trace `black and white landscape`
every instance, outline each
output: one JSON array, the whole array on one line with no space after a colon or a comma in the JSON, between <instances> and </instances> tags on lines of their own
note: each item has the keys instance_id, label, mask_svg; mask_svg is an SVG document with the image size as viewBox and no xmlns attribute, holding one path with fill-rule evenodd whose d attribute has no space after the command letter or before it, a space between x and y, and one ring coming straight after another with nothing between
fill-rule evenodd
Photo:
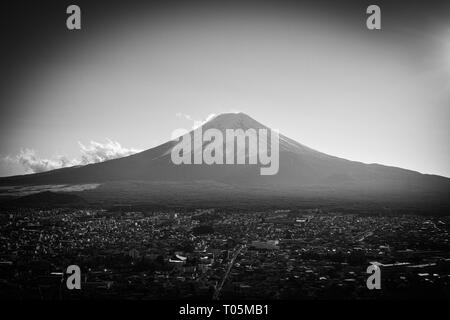
<instances>
[{"instance_id":1,"label":"black and white landscape","mask_svg":"<svg viewBox=\"0 0 450 320\"><path fill-rule=\"evenodd\" d=\"M178 139L130 156L99 163L0 179L2 186L10 195L28 191L29 195L6 198L2 203L2 234L5 240L3 267L8 275L2 292L8 296L44 299L110 297L145 299L167 299L180 298L213 299L259 298L263 299L356 298L440 298L446 295L450 263L448 230L449 178L375 164L364 164L327 155L280 135L280 166L278 174L261 177L258 165L238 164L173 164L170 154ZM243 113L217 115L198 129L260 129L266 127ZM81 266L86 277L81 289L77 294L60 288L61 271L68 262ZM383 270L383 294L370 291L365 287L366 267L376 261ZM10 273L31 270L30 274L18 280Z\"/></svg>"},{"instance_id":2,"label":"black and white landscape","mask_svg":"<svg viewBox=\"0 0 450 320\"><path fill-rule=\"evenodd\" d=\"M291 2L163 3L98 1L78 3L82 17L79 28L67 28L66 3L37 1L29 4L8 2L0 31L7 50L1 53L0 122L0 298L19 300L123 299L140 300L207 300L450 299L450 155L449 142L450 43L449 4L443 1L422 2L380 1L381 29L367 28L367 3L360 1ZM231 159L225 138L230 130L259 134L252 150L251 137L233 145ZM175 155L189 160L177 164L173 156L182 141L190 141L190 150ZM205 151L214 149L210 156L223 153L215 164L205 163ZM261 174L270 165L261 161L270 155L275 174ZM72 284L71 271L75 265L81 276ZM371 268L382 272L371 286ZM205 138L205 132L213 132L222 140Z\"/></svg>"}]
</instances>

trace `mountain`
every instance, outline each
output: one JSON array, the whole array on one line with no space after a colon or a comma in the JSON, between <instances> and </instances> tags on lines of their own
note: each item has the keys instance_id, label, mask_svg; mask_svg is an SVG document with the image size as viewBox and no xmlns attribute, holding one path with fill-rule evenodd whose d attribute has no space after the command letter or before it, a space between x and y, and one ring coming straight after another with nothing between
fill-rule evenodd
<instances>
[{"instance_id":1,"label":"mountain","mask_svg":"<svg viewBox=\"0 0 450 320\"><path fill-rule=\"evenodd\" d=\"M298 198L304 197L341 198L354 200L418 202L447 207L449 202L450 178L424 174L408 170L376 164L366 164L335 157L312 149L280 134L279 139L279 172L274 175L260 175L260 164L221 165L193 164L175 165L171 159L171 150L179 141L172 140L151 149L127 157L84 166L59 169L41 173L0 178L0 186L101 183L99 190L91 192L98 193L106 186L111 186L110 191L125 193L135 187L138 182L145 188L153 189L148 193L143 194L141 201L177 196L183 198L185 194L194 192L196 197L208 194L212 197L232 199L245 197L248 192L257 198L276 194ZM270 129L244 113L229 113L217 116L197 129L204 131L214 128L225 134L225 129ZM241 148L235 153L239 154L248 151ZM192 139L196 130L188 133ZM203 142L202 148L206 147L208 143ZM129 181L134 181L134 186L129 185Z\"/></svg>"}]
</instances>

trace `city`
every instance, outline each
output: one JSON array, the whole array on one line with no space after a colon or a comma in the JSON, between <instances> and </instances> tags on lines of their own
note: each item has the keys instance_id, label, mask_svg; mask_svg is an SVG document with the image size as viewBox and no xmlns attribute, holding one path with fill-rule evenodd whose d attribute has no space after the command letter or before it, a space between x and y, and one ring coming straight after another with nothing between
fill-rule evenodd
<instances>
[{"instance_id":1,"label":"city","mask_svg":"<svg viewBox=\"0 0 450 320\"><path fill-rule=\"evenodd\" d=\"M0 216L0 295L7 298L52 300L63 299L194 299L198 300L257 299L289 300L294 299L361 299L450 298L450 217L382 214L378 215L347 214L326 211L320 208L247 212L212 209L182 210L87 209L23 209L4 210ZM81 290L67 290L65 281L67 266L75 264L81 268ZM375 263L381 268L381 290L368 290L366 268Z\"/></svg>"}]
</instances>

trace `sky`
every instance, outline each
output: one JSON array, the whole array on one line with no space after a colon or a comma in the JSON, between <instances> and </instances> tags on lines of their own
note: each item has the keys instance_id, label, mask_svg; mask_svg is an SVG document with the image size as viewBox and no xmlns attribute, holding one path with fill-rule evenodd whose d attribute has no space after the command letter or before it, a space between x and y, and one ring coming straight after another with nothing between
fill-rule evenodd
<instances>
[{"instance_id":1,"label":"sky","mask_svg":"<svg viewBox=\"0 0 450 320\"><path fill-rule=\"evenodd\" d=\"M144 2L80 1L82 30L67 31L65 9L71 2L8 1L1 13L1 35L5 45L0 57L0 176L37 172L64 166L90 163L127 155L156 146L170 139L174 130L181 128L189 129L215 114L227 112L244 112L260 122L313 149L350 160L382 164L450 177L449 111L450 99L450 4L443 1L376 1L381 9L381 30L367 30L366 25L368 1L311 1L307 2L267 1Z\"/></svg>"}]
</instances>

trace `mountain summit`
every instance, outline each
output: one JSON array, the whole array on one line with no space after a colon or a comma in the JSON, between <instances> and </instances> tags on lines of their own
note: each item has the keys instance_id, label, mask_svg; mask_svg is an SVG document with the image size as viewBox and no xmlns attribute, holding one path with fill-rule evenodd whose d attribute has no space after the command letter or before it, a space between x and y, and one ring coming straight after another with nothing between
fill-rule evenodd
<instances>
[{"instance_id":1,"label":"mountain summit","mask_svg":"<svg viewBox=\"0 0 450 320\"><path fill-rule=\"evenodd\" d=\"M203 130L210 129L208 128L213 128L221 130L228 129L244 129L242 130L251 129L270 129L263 125L249 116L244 113L224 113L214 117L203 125Z\"/></svg>"},{"instance_id":2,"label":"mountain summit","mask_svg":"<svg viewBox=\"0 0 450 320\"><path fill-rule=\"evenodd\" d=\"M422 174L409 170L375 164L365 164L328 155L312 149L280 134L279 139L279 172L272 176L260 176L259 165L200 164L190 165L175 165L171 160L171 150L179 141L172 140L153 148L127 157L84 166L59 169L41 173L0 178L0 186L25 185L63 184L98 183L103 184L128 181L141 181L150 182L154 185L179 185L196 183L200 181L207 181L224 186L229 190L239 188L244 194L248 188L264 190L264 192L283 192L298 196L312 194L328 197L356 197L368 199L385 197L407 201L412 198L421 197L439 202L449 199L450 179L438 176ZM255 130L270 129L244 113L227 113L216 116L196 130L207 130L213 128L222 131L229 129ZM219 190L218 193L227 193ZM188 134L193 135L194 130Z\"/></svg>"}]
</instances>

